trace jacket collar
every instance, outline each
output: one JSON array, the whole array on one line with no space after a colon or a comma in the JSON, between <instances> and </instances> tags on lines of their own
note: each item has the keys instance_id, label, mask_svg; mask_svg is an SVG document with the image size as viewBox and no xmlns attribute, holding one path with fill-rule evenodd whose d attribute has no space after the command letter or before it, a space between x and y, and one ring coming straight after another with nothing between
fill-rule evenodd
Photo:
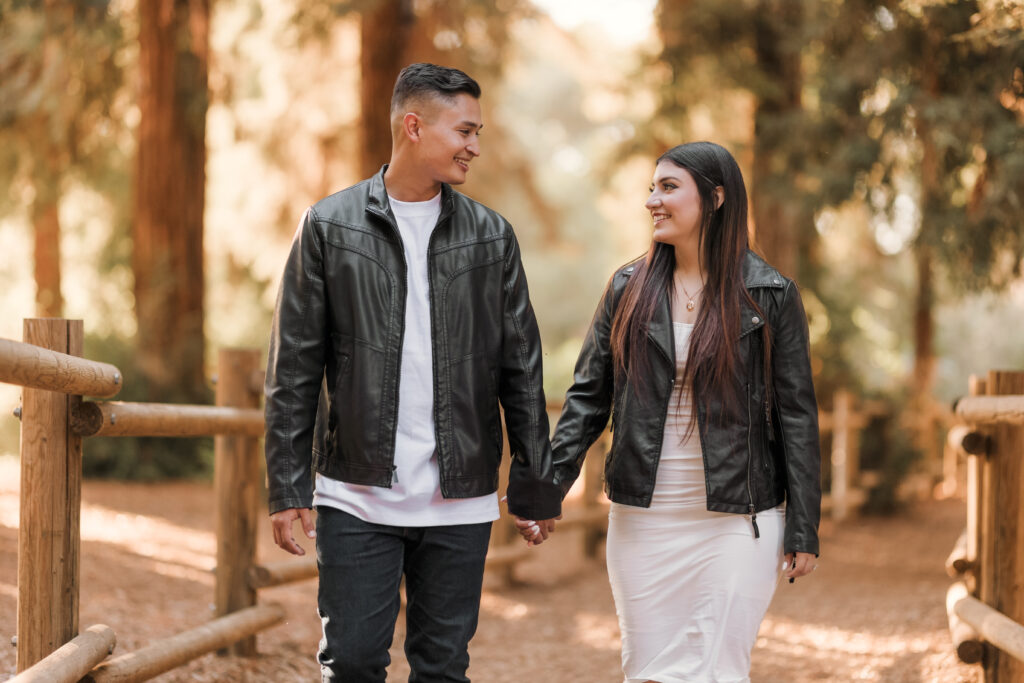
<instances>
[{"instance_id":1,"label":"jacket collar","mask_svg":"<svg viewBox=\"0 0 1024 683\"><path fill-rule=\"evenodd\" d=\"M668 359L675 363L674 345L674 330L672 324L669 298L667 291L663 296L648 327L648 335L650 339ZM749 249L745 254L742 266L744 283L748 290L756 288L781 288L785 286L785 280L778 271ZM742 301L740 309L740 338L765 325L763 313L759 313L750 307L746 301Z\"/></svg>"},{"instance_id":2,"label":"jacket collar","mask_svg":"<svg viewBox=\"0 0 1024 683\"><path fill-rule=\"evenodd\" d=\"M741 267L745 285L748 290L757 287L770 287L781 288L785 286L785 280L777 270L752 251L747 250Z\"/></svg>"},{"instance_id":3,"label":"jacket collar","mask_svg":"<svg viewBox=\"0 0 1024 683\"><path fill-rule=\"evenodd\" d=\"M378 173L369 179L369 190L366 211L385 219L393 226L397 225L393 212L390 205L384 180L384 176L389 164L384 164ZM455 192L448 183L442 183L441 190L441 210L437 225L440 225L455 212Z\"/></svg>"}]
</instances>

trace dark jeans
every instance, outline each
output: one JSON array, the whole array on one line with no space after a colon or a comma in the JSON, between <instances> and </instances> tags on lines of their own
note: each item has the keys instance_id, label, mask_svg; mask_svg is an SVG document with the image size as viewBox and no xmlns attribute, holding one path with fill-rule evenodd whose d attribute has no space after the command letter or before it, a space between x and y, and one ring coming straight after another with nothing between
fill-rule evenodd
<instances>
[{"instance_id":1,"label":"dark jeans","mask_svg":"<svg viewBox=\"0 0 1024 683\"><path fill-rule=\"evenodd\" d=\"M403 573L406 580L406 627L405 650L411 671L409 683L469 682L465 674L469 664L468 645L477 627L484 563L490 536L491 523L429 527L395 527L365 522L336 508L318 506L316 546L319 571L318 609L324 629L318 655L324 682L371 683L385 682L389 651L400 606L400 584Z\"/></svg>"}]
</instances>

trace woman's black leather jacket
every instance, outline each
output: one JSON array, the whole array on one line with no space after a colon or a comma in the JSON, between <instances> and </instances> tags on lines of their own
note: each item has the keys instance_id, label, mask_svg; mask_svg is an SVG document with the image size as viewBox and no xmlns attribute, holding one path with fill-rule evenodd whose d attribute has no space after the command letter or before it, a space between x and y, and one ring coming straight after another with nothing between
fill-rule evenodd
<instances>
[{"instance_id":1,"label":"woman's black leather jacket","mask_svg":"<svg viewBox=\"0 0 1024 683\"><path fill-rule=\"evenodd\" d=\"M820 464L817 410L809 358L808 325L797 286L749 250L743 262L744 283L762 312L756 312L743 302L735 389L746 401L739 415L726 413L721 398L696 396L698 425L704 461L708 510L750 515L756 533L756 513L786 502L785 552L819 553L817 528L820 514ZM603 431L611 415L613 443L605 462L605 487L611 501L649 508L655 484L668 406L676 378L671 312L667 293L648 329L652 375L644 388L632 387L613 367L609 338L614 314L634 265L626 265L614 273L598 307L575 368L574 382L567 395L552 443L556 480L564 495L578 475L587 450ZM770 328L772 392L765 392L763 343L765 322Z\"/></svg>"}]
</instances>

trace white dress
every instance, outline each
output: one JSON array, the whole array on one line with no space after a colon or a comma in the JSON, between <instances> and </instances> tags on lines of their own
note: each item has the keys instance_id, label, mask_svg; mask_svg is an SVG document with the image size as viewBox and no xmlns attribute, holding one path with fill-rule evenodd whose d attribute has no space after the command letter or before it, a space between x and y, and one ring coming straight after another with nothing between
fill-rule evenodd
<instances>
[{"instance_id":1,"label":"white dress","mask_svg":"<svg viewBox=\"0 0 1024 683\"><path fill-rule=\"evenodd\" d=\"M607 543L607 565L622 637L622 662L626 683L652 680L661 683L736 683L749 681L750 656L759 627L781 575L784 513L781 507L757 514L760 538L755 540L749 515L707 512L704 466L697 427L684 444L683 440L692 414L688 395L681 404L675 391L668 412L651 507L647 508L617 504L611 505ZM674 323L678 386L687 353L692 324Z\"/></svg>"}]
</instances>

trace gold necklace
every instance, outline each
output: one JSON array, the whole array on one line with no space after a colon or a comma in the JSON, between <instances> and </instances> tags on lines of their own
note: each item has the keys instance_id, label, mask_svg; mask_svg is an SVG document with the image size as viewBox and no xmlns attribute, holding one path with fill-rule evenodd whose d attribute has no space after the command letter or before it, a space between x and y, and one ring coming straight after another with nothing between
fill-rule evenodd
<instances>
[{"instance_id":1,"label":"gold necklace","mask_svg":"<svg viewBox=\"0 0 1024 683\"><path fill-rule=\"evenodd\" d=\"M694 296L691 296L686 289L681 280L677 278L676 281L684 293L688 300L686 306L686 311L693 311L696 305L694 300L696 296L702 292L704 285L703 285L696 291Z\"/></svg>"}]
</instances>

